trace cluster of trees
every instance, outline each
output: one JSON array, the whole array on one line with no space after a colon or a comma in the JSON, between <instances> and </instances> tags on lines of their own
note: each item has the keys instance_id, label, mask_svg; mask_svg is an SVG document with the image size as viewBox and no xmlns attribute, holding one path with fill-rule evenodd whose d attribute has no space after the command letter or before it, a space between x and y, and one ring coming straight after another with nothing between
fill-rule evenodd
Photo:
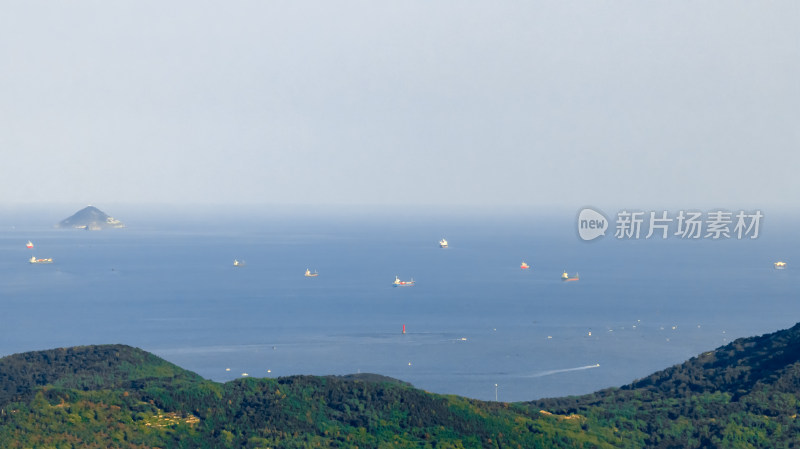
<instances>
[{"instance_id":1,"label":"cluster of trees","mask_svg":"<svg viewBox=\"0 0 800 449\"><path fill-rule=\"evenodd\" d=\"M84 447L139 448L149 447L240 448L360 447L425 448L596 448L681 447L789 448L798 446L800 395L800 326L775 334L736 341L727 346L618 389L608 389L589 395L511 404L489 402L426 393L401 382L375 375L336 377L297 376L275 379L241 379L223 384L211 382L138 349L119 345L93 346L20 354L0 359L0 447L16 448L33 447L63 448Z\"/></svg>"}]
</instances>

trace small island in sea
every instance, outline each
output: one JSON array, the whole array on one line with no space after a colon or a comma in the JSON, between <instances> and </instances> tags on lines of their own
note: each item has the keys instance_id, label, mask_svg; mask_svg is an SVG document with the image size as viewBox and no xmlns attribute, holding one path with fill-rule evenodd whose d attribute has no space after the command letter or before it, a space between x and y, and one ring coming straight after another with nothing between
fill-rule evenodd
<instances>
[{"instance_id":1,"label":"small island in sea","mask_svg":"<svg viewBox=\"0 0 800 449\"><path fill-rule=\"evenodd\" d=\"M56 225L57 228L69 228L91 230L98 230L112 228L122 228L126 226L120 221L108 215L94 206L89 205L67 218L63 220Z\"/></svg>"}]
</instances>

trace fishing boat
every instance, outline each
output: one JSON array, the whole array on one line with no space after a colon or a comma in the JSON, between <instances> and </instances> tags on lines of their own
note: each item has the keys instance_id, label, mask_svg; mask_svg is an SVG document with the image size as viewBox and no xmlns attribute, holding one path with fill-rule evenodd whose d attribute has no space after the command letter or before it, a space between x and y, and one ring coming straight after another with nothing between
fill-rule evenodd
<instances>
[{"instance_id":1,"label":"fishing boat","mask_svg":"<svg viewBox=\"0 0 800 449\"><path fill-rule=\"evenodd\" d=\"M28 261L32 264L44 264L53 263L53 259L51 258L37 258L33 255Z\"/></svg>"},{"instance_id":2,"label":"fishing boat","mask_svg":"<svg viewBox=\"0 0 800 449\"><path fill-rule=\"evenodd\" d=\"M774 265L775 269L785 269L786 265L786 263L781 261L777 261L779 262L775 262Z\"/></svg>"},{"instance_id":3,"label":"fishing boat","mask_svg":"<svg viewBox=\"0 0 800 449\"><path fill-rule=\"evenodd\" d=\"M446 239L442 238L440 242L439 243L440 248L447 248L448 246L448 241L447 243Z\"/></svg>"},{"instance_id":4,"label":"fishing boat","mask_svg":"<svg viewBox=\"0 0 800 449\"><path fill-rule=\"evenodd\" d=\"M576 272L576 274L573 278L572 276L571 278L565 270L562 274L561 279L563 281L577 281L579 280L579 276Z\"/></svg>"},{"instance_id":5,"label":"fishing boat","mask_svg":"<svg viewBox=\"0 0 800 449\"><path fill-rule=\"evenodd\" d=\"M33 243L29 240L26 245L26 246L28 249L32 249L34 247Z\"/></svg>"},{"instance_id":6,"label":"fishing boat","mask_svg":"<svg viewBox=\"0 0 800 449\"><path fill-rule=\"evenodd\" d=\"M413 278L409 281L401 281L397 275L396 278L392 285L395 287L403 287L412 286L416 283L413 279Z\"/></svg>"},{"instance_id":7,"label":"fishing boat","mask_svg":"<svg viewBox=\"0 0 800 449\"><path fill-rule=\"evenodd\" d=\"M529 265L524 261L521 262L520 268L524 270L525 269L529 269Z\"/></svg>"},{"instance_id":8,"label":"fishing boat","mask_svg":"<svg viewBox=\"0 0 800 449\"><path fill-rule=\"evenodd\" d=\"M237 259L235 259L233 263L233 266L236 267L241 267L245 265L245 263L243 260L241 261Z\"/></svg>"},{"instance_id":9,"label":"fishing boat","mask_svg":"<svg viewBox=\"0 0 800 449\"><path fill-rule=\"evenodd\" d=\"M316 270L312 273L308 268L305 272L304 276L307 277L317 277L318 275L317 271Z\"/></svg>"}]
</instances>

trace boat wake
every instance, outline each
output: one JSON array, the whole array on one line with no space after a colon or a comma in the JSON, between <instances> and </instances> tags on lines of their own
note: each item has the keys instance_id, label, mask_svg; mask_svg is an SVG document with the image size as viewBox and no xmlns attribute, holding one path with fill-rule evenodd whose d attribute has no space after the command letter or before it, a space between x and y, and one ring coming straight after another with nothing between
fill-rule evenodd
<instances>
[{"instance_id":1,"label":"boat wake","mask_svg":"<svg viewBox=\"0 0 800 449\"><path fill-rule=\"evenodd\" d=\"M597 364L584 366L571 368L552 370L542 372L533 374L525 377L535 378L547 376L562 373L576 371L586 370L600 367L600 363Z\"/></svg>"}]
</instances>

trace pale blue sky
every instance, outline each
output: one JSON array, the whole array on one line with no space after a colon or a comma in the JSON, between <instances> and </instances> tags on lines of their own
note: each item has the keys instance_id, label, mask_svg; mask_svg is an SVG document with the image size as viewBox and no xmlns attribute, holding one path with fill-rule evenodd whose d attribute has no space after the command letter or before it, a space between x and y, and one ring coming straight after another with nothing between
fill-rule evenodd
<instances>
[{"instance_id":1,"label":"pale blue sky","mask_svg":"<svg viewBox=\"0 0 800 449\"><path fill-rule=\"evenodd\" d=\"M556 204L577 208L588 204L655 209L671 207L792 207L800 190L800 3L795 1L748 2L534 1L504 2L442 1L356 2L352 1L132 1L3 2L0 17L0 203L64 203L76 205L114 203L236 203L358 205L494 205L532 207Z\"/></svg>"}]
</instances>

